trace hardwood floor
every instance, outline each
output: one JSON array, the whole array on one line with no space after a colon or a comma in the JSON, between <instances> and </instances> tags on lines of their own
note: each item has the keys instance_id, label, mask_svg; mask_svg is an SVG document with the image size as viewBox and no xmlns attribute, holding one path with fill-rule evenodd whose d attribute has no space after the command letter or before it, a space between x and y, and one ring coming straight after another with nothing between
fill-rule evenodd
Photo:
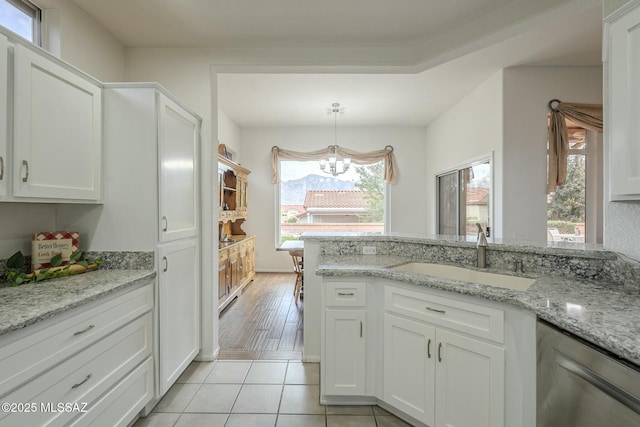
<instances>
[{"instance_id":1,"label":"hardwood floor","mask_svg":"<svg viewBox=\"0 0 640 427\"><path fill-rule=\"evenodd\" d=\"M221 313L219 324L219 341L220 349L219 360L259 359L276 359L301 360L303 343L303 299L296 306L293 292L295 277L295 273L257 273L253 282L246 286L242 294Z\"/></svg>"}]
</instances>

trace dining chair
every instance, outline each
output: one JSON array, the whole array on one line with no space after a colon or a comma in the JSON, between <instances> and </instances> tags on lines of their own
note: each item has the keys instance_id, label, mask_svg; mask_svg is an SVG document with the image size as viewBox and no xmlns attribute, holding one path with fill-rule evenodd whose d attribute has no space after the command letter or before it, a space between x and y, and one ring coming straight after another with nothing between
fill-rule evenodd
<instances>
[{"instance_id":1,"label":"dining chair","mask_svg":"<svg viewBox=\"0 0 640 427\"><path fill-rule=\"evenodd\" d=\"M290 252L293 261L294 267L294 272L296 275L294 287L295 302L297 306L299 300L303 298L303 287L304 273L303 258L304 250L295 250Z\"/></svg>"}]
</instances>

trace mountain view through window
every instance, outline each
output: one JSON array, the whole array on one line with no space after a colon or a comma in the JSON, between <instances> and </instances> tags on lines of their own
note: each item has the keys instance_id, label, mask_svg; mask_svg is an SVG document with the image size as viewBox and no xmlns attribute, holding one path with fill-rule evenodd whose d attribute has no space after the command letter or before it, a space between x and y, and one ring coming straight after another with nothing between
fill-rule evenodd
<instances>
[{"instance_id":1,"label":"mountain view through window","mask_svg":"<svg viewBox=\"0 0 640 427\"><path fill-rule=\"evenodd\" d=\"M364 232L383 233L385 213L385 184L383 178L383 162L367 165L353 165L346 173L335 176L323 173L315 161L281 161L280 208L280 243L289 240L297 240L304 232Z\"/></svg>"}]
</instances>

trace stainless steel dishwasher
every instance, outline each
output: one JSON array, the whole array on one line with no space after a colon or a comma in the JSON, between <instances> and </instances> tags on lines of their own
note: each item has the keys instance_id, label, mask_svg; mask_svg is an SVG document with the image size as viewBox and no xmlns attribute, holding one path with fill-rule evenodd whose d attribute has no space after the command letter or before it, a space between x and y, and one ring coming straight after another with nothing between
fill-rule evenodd
<instances>
[{"instance_id":1,"label":"stainless steel dishwasher","mask_svg":"<svg viewBox=\"0 0 640 427\"><path fill-rule=\"evenodd\" d=\"M543 322L538 322L537 329L537 427L640 427L640 368L627 362L623 361L584 341Z\"/></svg>"}]
</instances>

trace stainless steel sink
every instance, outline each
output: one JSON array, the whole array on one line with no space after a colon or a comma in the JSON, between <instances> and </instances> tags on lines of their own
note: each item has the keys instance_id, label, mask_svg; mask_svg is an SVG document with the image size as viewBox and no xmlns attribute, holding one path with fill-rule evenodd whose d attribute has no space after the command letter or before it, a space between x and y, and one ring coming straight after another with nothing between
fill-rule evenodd
<instances>
[{"instance_id":1,"label":"stainless steel sink","mask_svg":"<svg viewBox=\"0 0 640 427\"><path fill-rule=\"evenodd\" d=\"M405 272L468 282L514 290L525 291L535 282L536 279L478 271L449 265L416 262L412 262L394 267L392 269Z\"/></svg>"}]
</instances>

